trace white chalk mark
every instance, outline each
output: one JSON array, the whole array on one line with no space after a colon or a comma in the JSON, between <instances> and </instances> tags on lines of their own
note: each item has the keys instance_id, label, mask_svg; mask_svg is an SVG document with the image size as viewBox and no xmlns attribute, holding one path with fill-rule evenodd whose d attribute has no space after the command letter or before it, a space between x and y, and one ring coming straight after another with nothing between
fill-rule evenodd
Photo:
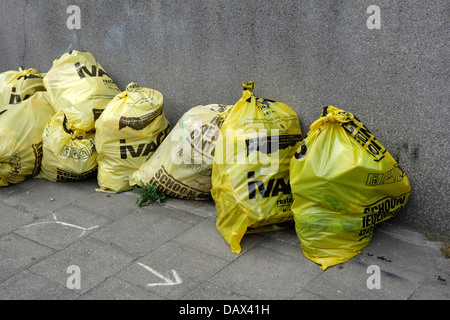
<instances>
[{"instance_id":1,"label":"white chalk mark","mask_svg":"<svg viewBox=\"0 0 450 320\"><path fill-rule=\"evenodd\" d=\"M78 229L83 231L79 237L81 238L86 232L87 231L98 228L100 226L89 227L91 228L86 228L76 225L58 220L55 214L56 213L53 213L53 217L54 221L42 222L35 223L22 227L25 228L38 225L49 224L57 224L74 228L74 229Z\"/></svg>"},{"instance_id":2,"label":"white chalk mark","mask_svg":"<svg viewBox=\"0 0 450 320\"><path fill-rule=\"evenodd\" d=\"M144 264L140 263L138 263L138 264L158 277L164 281L165 282L159 283L150 283L146 285L149 286L170 286L180 284L183 282L175 270L171 270L175 279L175 282L159 273L150 267Z\"/></svg>"}]
</instances>

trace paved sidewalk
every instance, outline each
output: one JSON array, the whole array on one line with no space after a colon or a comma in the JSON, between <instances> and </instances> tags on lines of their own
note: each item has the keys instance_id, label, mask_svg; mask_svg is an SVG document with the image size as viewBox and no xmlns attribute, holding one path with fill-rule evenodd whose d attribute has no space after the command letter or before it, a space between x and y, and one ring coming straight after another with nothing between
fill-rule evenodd
<instances>
[{"instance_id":1,"label":"paved sidewalk","mask_svg":"<svg viewBox=\"0 0 450 320\"><path fill-rule=\"evenodd\" d=\"M34 299L84 299L215 300L372 299L439 299L450 300L450 260L445 258L439 249L439 243L429 241L424 235L384 223L378 227L370 244L364 251L350 261L324 271L303 256L294 229L245 236L242 242L243 251L240 255L234 255L215 228L215 208L212 202L185 201L169 198L166 203L140 208L136 203L139 194L135 191L112 195L94 191L98 187L96 179L75 183L55 183L41 179L33 179L20 184L0 189L0 300ZM369 289L366 282L373 283L369 266L378 266L380 271L380 289Z\"/></svg>"}]
</instances>

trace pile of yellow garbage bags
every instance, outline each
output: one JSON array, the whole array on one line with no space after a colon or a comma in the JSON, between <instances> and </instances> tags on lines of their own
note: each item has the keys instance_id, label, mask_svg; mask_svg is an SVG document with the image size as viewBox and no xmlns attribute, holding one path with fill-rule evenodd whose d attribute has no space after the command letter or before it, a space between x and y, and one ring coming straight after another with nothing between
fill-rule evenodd
<instances>
[{"instance_id":1,"label":"pile of yellow garbage bags","mask_svg":"<svg viewBox=\"0 0 450 320\"><path fill-rule=\"evenodd\" d=\"M132 82L122 92L91 53L74 50L62 55L45 75L34 68L0 73L0 187L21 183L29 178L41 178L56 182L71 182L97 177L100 192L117 193L152 184L167 196L192 200L214 200L216 207L216 228L235 254L241 253L241 242L246 234L276 230L294 224L303 254L324 269L345 262L361 252L369 243L376 225L395 216L406 204L411 192L409 180L396 161L360 120L351 113L332 106L325 107L304 137L297 113L284 103L256 97L254 82L244 82L242 96L234 105L216 104L199 105L189 109L172 128L165 116L163 93Z\"/></svg>"}]
</instances>

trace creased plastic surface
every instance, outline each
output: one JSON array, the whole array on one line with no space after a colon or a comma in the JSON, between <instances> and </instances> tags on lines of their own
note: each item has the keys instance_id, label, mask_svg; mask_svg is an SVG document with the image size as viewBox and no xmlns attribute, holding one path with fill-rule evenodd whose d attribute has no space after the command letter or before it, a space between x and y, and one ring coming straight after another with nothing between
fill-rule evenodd
<instances>
[{"instance_id":1,"label":"creased plastic surface","mask_svg":"<svg viewBox=\"0 0 450 320\"><path fill-rule=\"evenodd\" d=\"M361 122L351 113L329 106L323 110L322 117L312 124L309 133L291 161L290 168L291 187L294 201L292 205L297 233L303 251L306 257L320 265L323 270L331 266L347 261L363 250L370 242L375 225L396 215L406 204L411 191L410 183L405 174L389 153Z\"/></svg>"},{"instance_id":2,"label":"creased plastic surface","mask_svg":"<svg viewBox=\"0 0 450 320\"><path fill-rule=\"evenodd\" d=\"M95 143L98 153L98 174L97 179L100 187L99 191L116 193L132 189L129 183L130 176L150 158L167 135L170 129L169 124L164 114L163 95L155 90L141 87L135 83L130 83L124 92L120 93L108 104L96 123Z\"/></svg>"},{"instance_id":3,"label":"creased plastic surface","mask_svg":"<svg viewBox=\"0 0 450 320\"><path fill-rule=\"evenodd\" d=\"M58 182L63 182L80 181L91 177L96 173L97 165L97 153L94 142L94 134L74 129L72 125L68 123L64 113L60 111L55 114L46 126L43 135L43 154L40 178L44 178L51 181Z\"/></svg>"},{"instance_id":4,"label":"creased plastic surface","mask_svg":"<svg viewBox=\"0 0 450 320\"><path fill-rule=\"evenodd\" d=\"M60 111L64 112L69 123L76 129L87 132L94 129L95 121L99 116L106 106L120 91L113 81L91 53L75 50L64 54L60 58L54 61L52 67L44 77L44 85L49 94L49 96L56 111Z\"/></svg>"},{"instance_id":5,"label":"creased plastic surface","mask_svg":"<svg viewBox=\"0 0 450 320\"><path fill-rule=\"evenodd\" d=\"M40 71L33 68L25 69L20 66L19 70L12 70L4 72L0 74L0 112L6 109L7 105L14 105L29 98L38 91L45 91L45 88L43 84L43 79L46 74L38 73Z\"/></svg>"},{"instance_id":6,"label":"creased plastic surface","mask_svg":"<svg viewBox=\"0 0 450 320\"><path fill-rule=\"evenodd\" d=\"M0 114L0 187L6 186L23 182L27 178L39 175L42 158L42 134L47 123L55 113L48 99L46 92L38 92L30 98L18 104L10 106Z\"/></svg>"},{"instance_id":7,"label":"creased plastic surface","mask_svg":"<svg viewBox=\"0 0 450 320\"><path fill-rule=\"evenodd\" d=\"M212 180L213 187L211 192L216 205L217 214L216 221L217 230L230 245L232 252L241 253L240 241L246 233L267 231L278 229L276 225L293 219L290 207L292 199L289 183L289 162L302 140L299 120L297 114L285 104L265 99L256 98L252 92L254 86L253 82L244 83L244 91L241 99L224 113L225 120L222 126L216 148L213 165Z\"/></svg>"},{"instance_id":8,"label":"creased plastic surface","mask_svg":"<svg viewBox=\"0 0 450 320\"><path fill-rule=\"evenodd\" d=\"M223 119L220 115L230 106L213 104L193 107L181 117L177 124L151 157L130 178L130 185L141 185L148 183L157 187L166 195L183 199L203 200L211 198L212 180L211 182L212 166L215 147Z\"/></svg>"}]
</instances>

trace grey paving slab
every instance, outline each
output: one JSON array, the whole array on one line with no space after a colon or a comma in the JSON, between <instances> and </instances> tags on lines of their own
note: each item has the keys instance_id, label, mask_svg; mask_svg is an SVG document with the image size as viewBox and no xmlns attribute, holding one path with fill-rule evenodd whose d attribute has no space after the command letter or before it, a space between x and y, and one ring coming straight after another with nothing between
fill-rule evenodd
<instances>
[{"instance_id":1,"label":"grey paving slab","mask_svg":"<svg viewBox=\"0 0 450 320\"><path fill-rule=\"evenodd\" d=\"M412 300L450 300L450 259L445 259L438 265L434 272L430 273L428 277L423 281L415 291L410 298Z\"/></svg>"},{"instance_id":2,"label":"grey paving slab","mask_svg":"<svg viewBox=\"0 0 450 320\"><path fill-rule=\"evenodd\" d=\"M450 290L448 282L448 274L446 279L439 276L435 275L435 276L426 279L414 292L409 298L411 300L450 300Z\"/></svg>"},{"instance_id":3,"label":"grey paving slab","mask_svg":"<svg viewBox=\"0 0 450 320\"><path fill-rule=\"evenodd\" d=\"M112 194L101 192L93 191L83 198L83 201L78 201L75 205L86 210L103 215L112 219L117 219L123 217L139 208L136 202L137 197L140 195L131 191L124 192L117 194Z\"/></svg>"},{"instance_id":4,"label":"grey paving slab","mask_svg":"<svg viewBox=\"0 0 450 320\"><path fill-rule=\"evenodd\" d=\"M107 278L117 273L131 263L137 257L117 247L86 236L79 241L63 250L58 252L47 259L31 267L30 270L35 273L55 281L63 286L67 286L67 280L71 274L67 272L69 266L74 265L80 267L81 277L81 288L77 293L81 294L86 292L97 285L102 282Z\"/></svg>"},{"instance_id":5,"label":"grey paving slab","mask_svg":"<svg viewBox=\"0 0 450 320\"><path fill-rule=\"evenodd\" d=\"M57 250L61 250L74 243L84 236L86 236L97 230L103 225L109 223L111 220L105 217L87 211L83 209L78 208L70 204L30 224L24 226L17 230L16 233Z\"/></svg>"},{"instance_id":6,"label":"grey paving slab","mask_svg":"<svg viewBox=\"0 0 450 320\"><path fill-rule=\"evenodd\" d=\"M292 300L328 300L327 298L323 296L312 292L307 289L304 289L298 293Z\"/></svg>"},{"instance_id":7,"label":"grey paving slab","mask_svg":"<svg viewBox=\"0 0 450 320\"><path fill-rule=\"evenodd\" d=\"M439 249L440 243L428 239L422 234L387 223L379 225L368 247L351 260L323 271L302 254L295 230L292 226L282 230L244 236L241 244L243 248L241 255L234 254L216 229L214 206L209 202L195 202L169 198L166 203L141 208L136 205L137 193L104 194L95 191L97 184L95 180L72 184L59 184L35 178L20 185L0 189L0 300L25 299L142 300L277 300L363 300L376 299L449 300L450 259L445 259ZM67 285L67 268L72 265L80 266L81 275L81 290L68 290ZM374 265L380 268L381 289L367 288L367 268Z\"/></svg>"},{"instance_id":8,"label":"grey paving slab","mask_svg":"<svg viewBox=\"0 0 450 320\"><path fill-rule=\"evenodd\" d=\"M6 199L7 199L15 194L20 193L26 192L26 189L22 187L24 183L20 183L22 184L11 185L7 187L4 187L0 188L0 202L1 202Z\"/></svg>"},{"instance_id":9,"label":"grey paving slab","mask_svg":"<svg viewBox=\"0 0 450 320\"><path fill-rule=\"evenodd\" d=\"M450 274L450 259L448 258L444 260L437 266L437 271L436 271L439 275L439 273L443 273L448 275L449 272ZM450 277L447 277L445 282L446 282L447 285L450 281Z\"/></svg>"},{"instance_id":10,"label":"grey paving slab","mask_svg":"<svg viewBox=\"0 0 450 320\"><path fill-rule=\"evenodd\" d=\"M116 277L112 276L96 286L87 292L79 296L76 300L163 300L164 298L153 293L139 286L123 280Z\"/></svg>"},{"instance_id":11,"label":"grey paving slab","mask_svg":"<svg viewBox=\"0 0 450 320\"><path fill-rule=\"evenodd\" d=\"M67 288L62 286L55 282L42 276L33 273L29 271L25 271L0 284L0 300L74 300L78 295L77 293Z\"/></svg>"},{"instance_id":12,"label":"grey paving slab","mask_svg":"<svg viewBox=\"0 0 450 320\"><path fill-rule=\"evenodd\" d=\"M52 249L16 234L13 233L0 237L0 281L4 281L19 273L27 268L53 254L55 251Z\"/></svg>"},{"instance_id":13,"label":"grey paving slab","mask_svg":"<svg viewBox=\"0 0 450 320\"><path fill-rule=\"evenodd\" d=\"M209 280L211 282L226 287L252 299L268 299L279 300L292 299L316 277L322 273L313 262L308 260L302 255L297 247L280 243L270 239L266 239L232 262L222 270Z\"/></svg>"},{"instance_id":14,"label":"grey paving slab","mask_svg":"<svg viewBox=\"0 0 450 320\"><path fill-rule=\"evenodd\" d=\"M37 186L39 186L43 184L44 183L53 183L49 181L42 182L44 181L44 179L36 178L29 178L18 184L14 184L10 185L6 188L2 188L5 190L13 190L18 187L20 189L24 189L22 190L28 191Z\"/></svg>"},{"instance_id":15,"label":"grey paving slab","mask_svg":"<svg viewBox=\"0 0 450 320\"><path fill-rule=\"evenodd\" d=\"M171 299L180 299L197 288L215 274L228 265L228 261L175 242L167 242L140 259L117 275L120 278L138 285L142 286L155 293ZM170 285L155 285L155 284L167 282L150 270L153 270L172 282L178 284ZM178 282L176 276L178 274Z\"/></svg>"},{"instance_id":16,"label":"grey paving slab","mask_svg":"<svg viewBox=\"0 0 450 320\"><path fill-rule=\"evenodd\" d=\"M98 239L118 245L129 251L140 255L144 255L173 238L193 225L173 218L164 213L173 209L164 208L164 210L152 211L138 210L112 223L91 235Z\"/></svg>"},{"instance_id":17,"label":"grey paving slab","mask_svg":"<svg viewBox=\"0 0 450 320\"><path fill-rule=\"evenodd\" d=\"M25 192L17 192L3 201L5 203L11 206L16 207L41 217L45 216L72 203L81 203L84 197L90 194L94 191L95 181L90 180L78 182L64 183L59 183L53 182L43 179L35 179L37 184Z\"/></svg>"},{"instance_id":18,"label":"grey paving slab","mask_svg":"<svg viewBox=\"0 0 450 320\"><path fill-rule=\"evenodd\" d=\"M37 220L39 217L35 216L34 214L17 209L6 204L2 203L0 206L0 235L7 234L19 228L32 222Z\"/></svg>"},{"instance_id":19,"label":"grey paving slab","mask_svg":"<svg viewBox=\"0 0 450 320\"><path fill-rule=\"evenodd\" d=\"M445 259L440 250L439 243L430 241L423 235L416 233L387 224L385 224L376 229L370 243L362 253L382 261L388 261L399 268L425 274L429 274L439 264Z\"/></svg>"},{"instance_id":20,"label":"grey paving slab","mask_svg":"<svg viewBox=\"0 0 450 320\"><path fill-rule=\"evenodd\" d=\"M295 226L293 222L288 224L287 224L285 228L280 230L273 231L265 233L264 234L265 237L272 239L276 241L281 242L295 246L300 247L300 243L297 235L295 230Z\"/></svg>"},{"instance_id":21,"label":"grey paving slab","mask_svg":"<svg viewBox=\"0 0 450 320\"><path fill-rule=\"evenodd\" d=\"M153 205L140 208L139 210L145 214L151 214L155 212L157 213L161 213L168 217L193 225L197 224L205 219L205 217L198 213L198 211L194 209L191 211L189 211L190 206L186 206L184 210L176 209L172 207L168 207L161 204L155 204Z\"/></svg>"},{"instance_id":22,"label":"grey paving slab","mask_svg":"<svg viewBox=\"0 0 450 320\"><path fill-rule=\"evenodd\" d=\"M249 300L249 298L238 293L228 288L205 281L207 282L202 283L199 287L195 289L183 297L182 299L189 300L237 300L242 301Z\"/></svg>"},{"instance_id":23,"label":"grey paving slab","mask_svg":"<svg viewBox=\"0 0 450 320\"><path fill-rule=\"evenodd\" d=\"M165 202L160 204L162 206L179 210L191 212L204 217L215 217L216 213L214 201L210 200L201 201L189 200L184 200L171 197L168 197Z\"/></svg>"},{"instance_id":24,"label":"grey paving slab","mask_svg":"<svg viewBox=\"0 0 450 320\"><path fill-rule=\"evenodd\" d=\"M312 292L330 299L336 300L391 300L393 299L404 300L408 299L419 285L425 279L424 275L414 272L400 269L388 262L364 257L365 256L358 256L338 266L328 269L308 285L308 290ZM368 270L369 266L375 266L379 268L380 274L380 288L371 289L367 282L373 283L370 277L373 275L373 271Z\"/></svg>"},{"instance_id":25,"label":"grey paving slab","mask_svg":"<svg viewBox=\"0 0 450 320\"><path fill-rule=\"evenodd\" d=\"M231 261L239 257L239 255L232 253L229 244L225 241L216 228L215 219L207 218L202 221L173 239L175 241L186 245L196 249L219 257ZM264 239L263 234L248 234L241 240L242 254Z\"/></svg>"}]
</instances>

